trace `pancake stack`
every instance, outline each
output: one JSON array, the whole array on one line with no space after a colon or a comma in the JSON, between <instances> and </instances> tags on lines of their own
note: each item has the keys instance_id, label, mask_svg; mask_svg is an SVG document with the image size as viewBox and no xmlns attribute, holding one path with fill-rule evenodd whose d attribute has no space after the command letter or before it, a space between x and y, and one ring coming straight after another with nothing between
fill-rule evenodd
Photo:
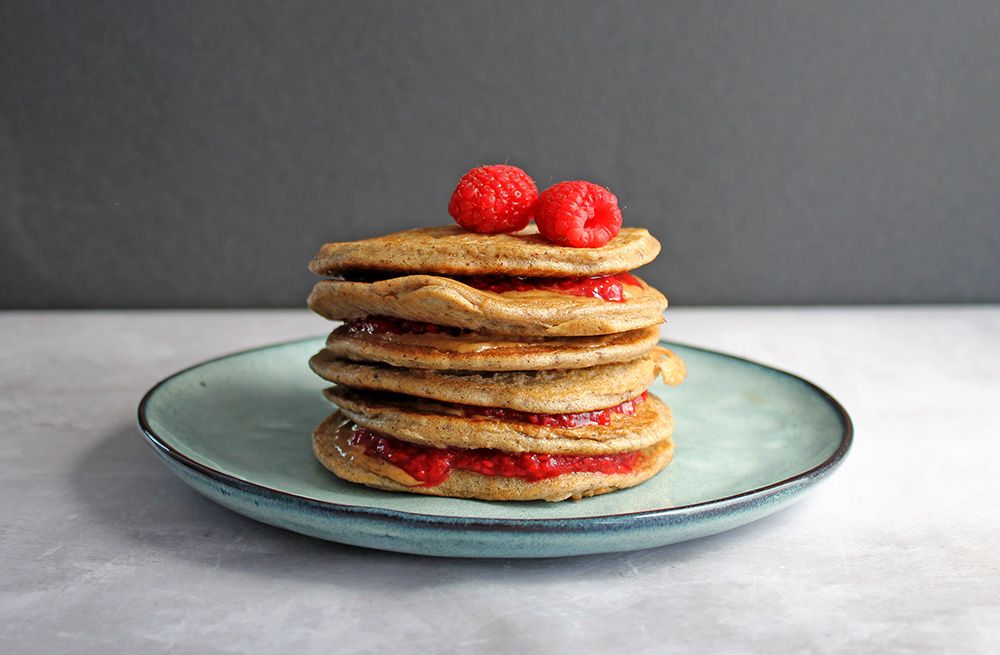
<instances>
[{"instance_id":1,"label":"pancake stack","mask_svg":"<svg viewBox=\"0 0 1000 655\"><path fill-rule=\"evenodd\" d=\"M671 409L646 390L658 374L671 385L684 380L684 365L673 353L657 345L666 297L628 272L655 259L661 245L644 229L626 228L601 249L570 248L552 244L530 229L514 234L483 235L451 226L415 229L363 241L325 244L309 267L323 278L309 295L309 308L328 319L345 321L330 334L325 347L309 361L314 372L335 385L324 393L339 408L313 432L313 445L318 461L340 478L384 490L491 500L549 500L578 499L640 484L666 467L673 453Z\"/></svg>"}]
</instances>

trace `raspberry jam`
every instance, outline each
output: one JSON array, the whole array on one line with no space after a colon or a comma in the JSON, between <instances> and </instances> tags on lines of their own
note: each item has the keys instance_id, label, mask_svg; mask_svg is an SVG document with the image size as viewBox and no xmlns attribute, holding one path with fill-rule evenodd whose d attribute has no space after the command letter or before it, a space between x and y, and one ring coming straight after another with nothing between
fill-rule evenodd
<instances>
[{"instance_id":1,"label":"raspberry jam","mask_svg":"<svg viewBox=\"0 0 1000 655\"><path fill-rule=\"evenodd\" d=\"M591 297L613 302L625 302L624 285L641 286L640 281L629 273L620 273L614 275L572 278L545 278L484 276L459 278L461 282L478 289L498 293L536 291L541 290L583 297Z\"/></svg>"},{"instance_id":2,"label":"raspberry jam","mask_svg":"<svg viewBox=\"0 0 1000 655\"><path fill-rule=\"evenodd\" d=\"M427 334L440 334L450 336L458 336L469 333L471 331L461 328L414 321L386 316L373 315L347 322L340 328L351 334L414 334L418 335Z\"/></svg>"},{"instance_id":3,"label":"raspberry jam","mask_svg":"<svg viewBox=\"0 0 1000 655\"><path fill-rule=\"evenodd\" d=\"M491 476L514 477L531 482L542 480L573 472L588 472L610 474L631 472L639 461L640 451L606 455L587 456L534 453L510 453L492 449L467 449L451 447L441 448L422 446L400 440L357 426L349 440L350 445L362 447L366 455L383 460L401 469L427 487L436 486L447 480L452 469L460 469Z\"/></svg>"},{"instance_id":4,"label":"raspberry jam","mask_svg":"<svg viewBox=\"0 0 1000 655\"><path fill-rule=\"evenodd\" d=\"M503 408L482 407L466 405L458 405L466 417L478 417L499 419L510 422L530 423L538 426L565 428L572 428L590 425L609 425L614 414L622 414L628 416L634 415L637 411L636 407L647 399L649 393L644 391L641 395L613 407L580 413L552 414L533 413Z\"/></svg>"}]
</instances>

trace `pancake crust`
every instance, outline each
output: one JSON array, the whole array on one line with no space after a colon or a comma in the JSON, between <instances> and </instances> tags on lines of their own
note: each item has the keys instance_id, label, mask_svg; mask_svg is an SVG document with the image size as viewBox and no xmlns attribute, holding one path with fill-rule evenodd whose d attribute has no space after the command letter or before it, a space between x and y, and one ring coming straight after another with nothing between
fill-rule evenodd
<instances>
[{"instance_id":1,"label":"pancake crust","mask_svg":"<svg viewBox=\"0 0 1000 655\"><path fill-rule=\"evenodd\" d=\"M646 390L657 374L661 374L668 383L677 384L684 378L683 362L671 352L659 347L647 355L629 362L609 364L581 369L504 372L460 372L388 367L380 364L364 363L337 358L324 349L309 359L312 370L325 380L350 387L403 394L447 402L490 407L501 407L529 412L552 413L582 412L611 407L636 397Z\"/></svg>"},{"instance_id":2,"label":"pancake crust","mask_svg":"<svg viewBox=\"0 0 1000 655\"><path fill-rule=\"evenodd\" d=\"M670 408L652 394L637 406L635 415L614 414L609 425L589 425L572 428L551 427L491 418L468 417L445 405L431 401L357 391L344 387L333 387L324 392L328 399L339 407L342 414L356 423L373 430L402 440L436 447L453 446L463 448L493 448L511 452L530 452L579 455L599 455L643 449L671 435L674 430Z\"/></svg>"},{"instance_id":3,"label":"pancake crust","mask_svg":"<svg viewBox=\"0 0 1000 655\"><path fill-rule=\"evenodd\" d=\"M325 244L308 266L317 275L331 276L353 271L381 271L419 273L431 271L446 275L513 275L539 277L579 277L611 274L629 271L652 261L660 251L660 243L644 228L623 228L611 242L601 248L573 248L556 245L537 234L537 228L533 225L519 233L488 235L467 231L455 225L408 230L370 239Z\"/></svg>"},{"instance_id":4,"label":"pancake crust","mask_svg":"<svg viewBox=\"0 0 1000 655\"><path fill-rule=\"evenodd\" d=\"M526 500L560 501L568 498L579 499L637 485L661 471L671 461L674 448L671 440L666 438L644 449L642 456L634 471L627 474L571 473L536 482L530 482L517 478L489 476L462 470L453 470L447 481L432 487L424 487L402 470L382 460L369 457L360 448L350 446L348 442L352 422L335 412L313 432L313 448L315 456L326 468L342 479L379 489L450 497L505 501Z\"/></svg>"},{"instance_id":5,"label":"pancake crust","mask_svg":"<svg viewBox=\"0 0 1000 655\"><path fill-rule=\"evenodd\" d=\"M605 336L552 338L541 340L515 340L501 335L493 336L474 333L455 336L443 334L383 334L351 333L343 326L330 334L326 344L327 351L340 358L363 361L378 361L392 366L444 370L467 370L498 371L584 368L608 363L628 361L643 356L659 341L659 328L653 327Z\"/></svg>"},{"instance_id":6,"label":"pancake crust","mask_svg":"<svg viewBox=\"0 0 1000 655\"><path fill-rule=\"evenodd\" d=\"M477 289L450 278L433 275L409 275L375 282L357 282L325 280L316 284L308 300L309 308L328 319L349 320L371 315L382 315L464 328L479 332L535 337L588 336L617 333L659 325L663 321L662 312L667 308L667 300L660 292L641 281L641 287L625 285L627 300L618 302L546 291L496 293Z\"/></svg>"}]
</instances>

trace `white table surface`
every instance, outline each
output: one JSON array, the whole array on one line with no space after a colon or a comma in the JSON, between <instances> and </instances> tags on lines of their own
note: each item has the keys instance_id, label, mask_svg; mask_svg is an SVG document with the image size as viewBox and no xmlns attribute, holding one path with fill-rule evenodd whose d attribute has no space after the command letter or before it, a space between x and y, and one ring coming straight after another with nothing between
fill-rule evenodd
<instances>
[{"instance_id":1,"label":"white table surface","mask_svg":"<svg viewBox=\"0 0 1000 655\"><path fill-rule=\"evenodd\" d=\"M843 466L808 498L786 511L723 535L642 552L546 560L448 560L379 552L332 544L265 526L212 504L172 476L144 443L135 426L135 406L149 385L180 368L231 350L325 332L327 324L304 311L182 312L0 312L0 653L195 652L201 653L500 652L536 653L756 652L1000 652L1000 307L938 307L934 308L670 309L666 337L758 359L807 377L840 399L855 420L855 445Z\"/></svg>"}]
</instances>

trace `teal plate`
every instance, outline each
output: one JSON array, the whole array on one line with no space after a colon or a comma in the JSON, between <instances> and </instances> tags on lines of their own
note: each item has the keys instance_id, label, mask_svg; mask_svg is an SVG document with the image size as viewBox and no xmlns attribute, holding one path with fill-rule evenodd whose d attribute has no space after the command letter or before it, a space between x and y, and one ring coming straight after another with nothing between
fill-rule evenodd
<instances>
[{"instance_id":1,"label":"teal plate","mask_svg":"<svg viewBox=\"0 0 1000 655\"><path fill-rule=\"evenodd\" d=\"M469 557L548 557L644 549L718 533L756 520L790 505L836 468L848 451L852 436L851 420L840 404L822 389L794 375L736 357L692 347L666 343L685 360L689 376L682 386L670 389L658 383L650 389L673 407L676 424L674 461L662 473L638 487L575 502L489 502L376 491L339 480L313 459L310 432L332 409L320 392L327 384L312 374L305 362L322 347L323 339L306 339L249 350L199 364L163 380L146 394L139 407L140 429L170 471L211 500L253 519L322 539L379 549L429 555Z\"/></svg>"}]
</instances>

